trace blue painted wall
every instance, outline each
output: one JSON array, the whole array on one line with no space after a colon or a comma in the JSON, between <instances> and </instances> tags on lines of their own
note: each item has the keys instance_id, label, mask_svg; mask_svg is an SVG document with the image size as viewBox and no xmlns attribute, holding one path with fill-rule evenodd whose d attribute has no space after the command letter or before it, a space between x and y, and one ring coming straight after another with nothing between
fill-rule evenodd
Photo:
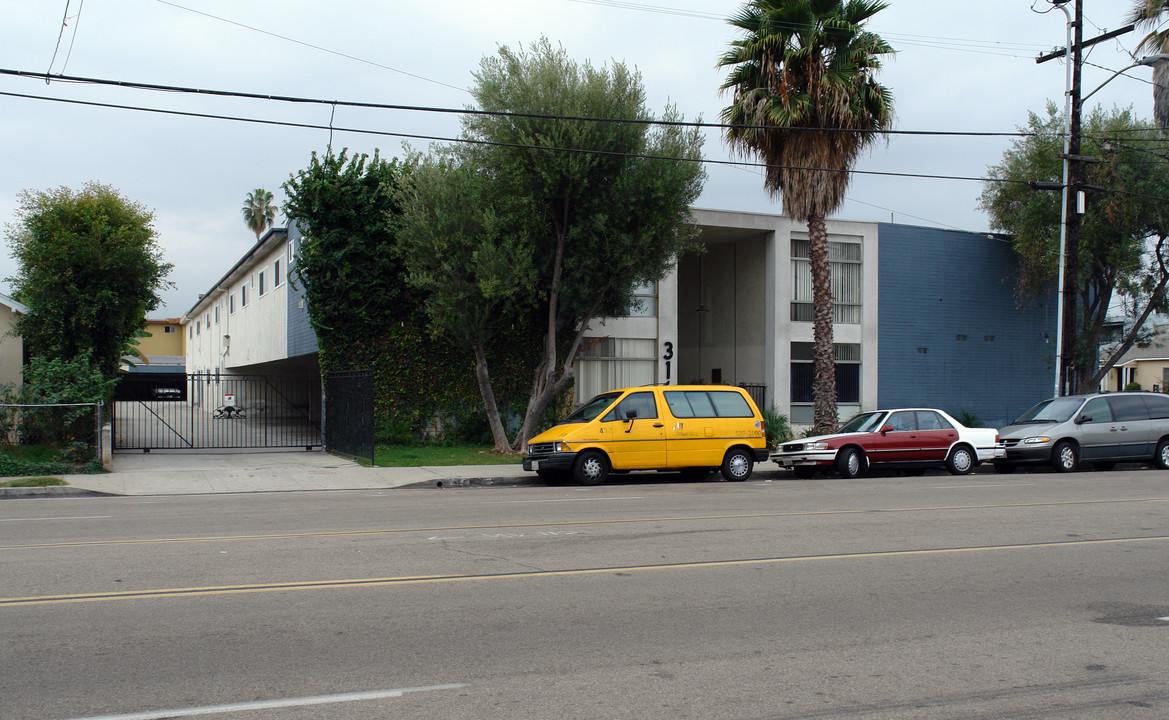
<instances>
[{"instance_id":1,"label":"blue painted wall","mask_svg":"<svg viewBox=\"0 0 1169 720\"><path fill-rule=\"evenodd\" d=\"M881 407L906 406L934 406L955 415L969 411L990 427L1003 427L1037 402L1050 397L1053 391L1056 324L1055 277L1051 282L1050 294L1017 300L1015 287L1016 261L1008 240L974 233L885 223L878 224L879 249L879 375L878 400Z\"/></svg>"},{"instance_id":2,"label":"blue painted wall","mask_svg":"<svg viewBox=\"0 0 1169 720\"><path fill-rule=\"evenodd\" d=\"M293 266L289 265L289 272L287 298L288 304L287 357L295 357L318 352L317 338L309 320L307 301L304 296L303 286L292 275ZM288 230L288 238L290 243L300 244L303 235L296 223L290 223Z\"/></svg>"}]
</instances>

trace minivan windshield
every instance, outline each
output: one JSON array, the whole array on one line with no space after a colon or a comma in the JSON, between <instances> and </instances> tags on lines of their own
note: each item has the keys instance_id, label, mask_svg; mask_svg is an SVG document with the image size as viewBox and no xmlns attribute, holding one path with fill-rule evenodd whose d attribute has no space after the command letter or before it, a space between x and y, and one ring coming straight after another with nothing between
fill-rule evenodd
<instances>
[{"instance_id":1,"label":"minivan windshield","mask_svg":"<svg viewBox=\"0 0 1169 720\"><path fill-rule=\"evenodd\" d=\"M886 413L882 412L878 412L862 413L855 416L838 429L837 433L870 432L876 432L880 427L879 423Z\"/></svg>"},{"instance_id":2,"label":"minivan windshield","mask_svg":"<svg viewBox=\"0 0 1169 720\"><path fill-rule=\"evenodd\" d=\"M1083 404L1083 398L1060 397L1048 400L1040 403L1029 410L1016 420L1014 424L1023 424L1056 423L1068 421Z\"/></svg>"},{"instance_id":3,"label":"minivan windshield","mask_svg":"<svg viewBox=\"0 0 1169 720\"><path fill-rule=\"evenodd\" d=\"M622 391L606 393L594 397L563 420L559 424L585 423L590 421L602 414L616 399L622 395Z\"/></svg>"}]
</instances>

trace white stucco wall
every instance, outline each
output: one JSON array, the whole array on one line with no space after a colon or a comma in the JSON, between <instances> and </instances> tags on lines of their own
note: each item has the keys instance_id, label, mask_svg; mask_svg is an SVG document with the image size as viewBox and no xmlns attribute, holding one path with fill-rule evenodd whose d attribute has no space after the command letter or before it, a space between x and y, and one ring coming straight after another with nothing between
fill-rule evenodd
<instances>
[{"instance_id":1,"label":"white stucco wall","mask_svg":"<svg viewBox=\"0 0 1169 720\"><path fill-rule=\"evenodd\" d=\"M287 291L288 244L283 235L275 236L222 281L182 318L183 330L187 335L187 372L239 372L252 365L284 359L287 355L288 302ZM247 304L243 304L243 293L246 286ZM263 273L264 291L261 295L261 273Z\"/></svg>"}]
</instances>

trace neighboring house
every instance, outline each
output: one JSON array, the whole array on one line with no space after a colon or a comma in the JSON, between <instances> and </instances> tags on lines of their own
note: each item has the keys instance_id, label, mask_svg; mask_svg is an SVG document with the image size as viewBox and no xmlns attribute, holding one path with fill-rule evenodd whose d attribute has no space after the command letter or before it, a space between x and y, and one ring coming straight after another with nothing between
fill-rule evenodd
<instances>
[{"instance_id":1,"label":"neighboring house","mask_svg":"<svg viewBox=\"0 0 1169 720\"><path fill-rule=\"evenodd\" d=\"M935 406L954 415L973 414L984 425L1002 426L1051 393L1057 311L1053 294L1020 303L1015 295L1016 257L1006 237L894 224L828 220L827 224L834 299L834 337L838 366L838 406L842 419L861 411L893 406ZM627 316L593 321L577 363L576 390L578 403L604 390L641 384L718 383L745 385L764 408L772 405L798 426L812 423L812 304L807 227L781 215L694 209L692 214L707 252L684 255L659 283L640 288ZM300 293L289 287L285 275L300 236L295 227L269 231L185 316L188 372L318 372L316 343Z\"/></svg>"},{"instance_id":2,"label":"neighboring house","mask_svg":"<svg viewBox=\"0 0 1169 720\"><path fill-rule=\"evenodd\" d=\"M1165 392L1169 387L1169 330L1159 329L1148 342L1138 343L1128 350L1109 371L1101 381L1101 391L1106 392L1123 390L1133 382L1140 384L1141 389L1156 392Z\"/></svg>"},{"instance_id":3,"label":"neighboring house","mask_svg":"<svg viewBox=\"0 0 1169 720\"><path fill-rule=\"evenodd\" d=\"M130 373L154 373L181 374L185 372L185 344L181 318L159 319L147 318L145 331L148 337L138 338L137 350L142 357L124 356L121 361Z\"/></svg>"},{"instance_id":4,"label":"neighboring house","mask_svg":"<svg viewBox=\"0 0 1169 720\"><path fill-rule=\"evenodd\" d=\"M13 331L17 314L24 314L28 312L28 307L4 294L0 294L0 385L12 385L14 389L19 389L23 382L24 351L22 338Z\"/></svg>"}]
</instances>

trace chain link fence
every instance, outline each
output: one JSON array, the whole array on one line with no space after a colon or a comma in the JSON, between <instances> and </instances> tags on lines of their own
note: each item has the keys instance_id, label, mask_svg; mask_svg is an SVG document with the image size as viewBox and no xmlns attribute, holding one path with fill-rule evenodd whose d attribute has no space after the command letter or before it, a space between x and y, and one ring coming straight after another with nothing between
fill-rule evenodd
<instances>
[{"instance_id":1,"label":"chain link fence","mask_svg":"<svg viewBox=\"0 0 1169 720\"><path fill-rule=\"evenodd\" d=\"M92 471L102 466L101 428L104 406L100 403L75 403L29 404L1 403L0 408L0 476L13 476L47 474L62 474Z\"/></svg>"}]
</instances>

